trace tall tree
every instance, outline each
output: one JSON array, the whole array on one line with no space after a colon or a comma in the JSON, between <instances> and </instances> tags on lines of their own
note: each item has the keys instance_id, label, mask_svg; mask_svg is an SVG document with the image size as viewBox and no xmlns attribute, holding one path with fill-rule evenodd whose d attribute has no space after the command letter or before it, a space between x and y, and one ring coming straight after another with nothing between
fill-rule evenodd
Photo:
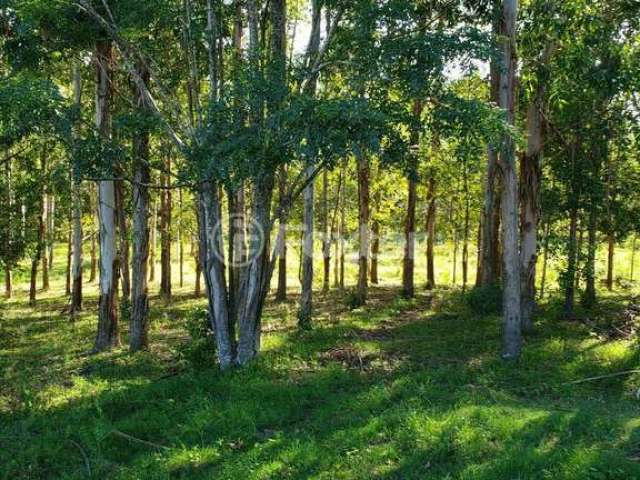
<instances>
[{"instance_id":1,"label":"tall tree","mask_svg":"<svg viewBox=\"0 0 640 480\"><path fill-rule=\"evenodd\" d=\"M501 204L502 218L503 261L504 268L503 275L503 324L504 332L503 359L515 359L519 357L522 343L521 333L520 272L518 216L518 185L516 173L515 143L510 133L503 137L500 155L503 183ZM506 111L508 121L512 126L515 122L515 109L516 43L516 23L518 11L518 0L504 0L503 4L502 71L500 78L500 107Z\"/></svg>"}]
</instances>

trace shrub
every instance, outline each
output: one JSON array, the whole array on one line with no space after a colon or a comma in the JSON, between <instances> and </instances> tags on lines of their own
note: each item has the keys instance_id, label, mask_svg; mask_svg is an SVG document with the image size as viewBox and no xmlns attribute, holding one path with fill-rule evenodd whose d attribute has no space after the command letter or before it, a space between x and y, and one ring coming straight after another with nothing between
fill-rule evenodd
<instances>
[{"instance_id":1,"label":"shrub","mask_svg":"<svg viewBox=\"0 0 640 480\"><path fill-rule=\"evenodd\" d=\"M502 309L502 289L500 285L494 284L476 287L475 287L466 294L466 304L474 314L487 315L493 315L501 313Z\"/></svg>"},{"instance_id":2,"label":"shrub","mask_svg":"<svg viewBox=\"0 0 640 480\"><path fill-rule=\"evenodd\" d=\"M178 353L180 357L195 366L207 366L212 364L215 360L215 339L208 311L202 308L197 308L187 313L185 323L185 327L190 337L190 341L182 345L178 349Z\"/></svg>"}]
</instances>

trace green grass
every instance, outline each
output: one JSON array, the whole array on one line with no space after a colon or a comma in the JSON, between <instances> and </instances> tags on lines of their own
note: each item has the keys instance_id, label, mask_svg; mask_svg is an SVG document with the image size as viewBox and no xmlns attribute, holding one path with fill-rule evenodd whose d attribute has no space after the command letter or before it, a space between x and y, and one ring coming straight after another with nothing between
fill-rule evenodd
<instances>
[{"instance_id":1,"label":"green grass","mask_svg":"<svg viewBox=\"0 0 640 480\"><path fill-rule=\"evenodd\" d=\"M274 478L353 479L631 479L640 478L640 402L635 398L640 376L630 375L577 384L568 381L640 367L637 345L629 340L610 340L605 334L608 323L631 294L619 292L604 299L591 324L558 322L555 301L543 306L535 333L527 337L523 358L515 364L499 361L500 333L498 317L473 315L458 290L438 291L433 298L421 292L413 302L397 299L391 263L383 268L385 285L374 290L367 307L349 312L339 294L316 295L315 329L301 333L295 329L296 297L281 305L268 303L262 356L247 369L221 373L212 364L192 365L180 355L181 347L189 341L185 328L185 314L204 303L190 296L191 284L179 289L170 303L152 299L151 351L131 355L124 349L88 357L95 330L95 289L89 288L84 314L73 324L62 311L67 303L62 293L62 268L57 266L51 292L43 293L36 309L28 307L24 284L13 301L2 303L0 327L0 478L5 479L112 479L261 479Z\"/></svg>"}]
</instances>

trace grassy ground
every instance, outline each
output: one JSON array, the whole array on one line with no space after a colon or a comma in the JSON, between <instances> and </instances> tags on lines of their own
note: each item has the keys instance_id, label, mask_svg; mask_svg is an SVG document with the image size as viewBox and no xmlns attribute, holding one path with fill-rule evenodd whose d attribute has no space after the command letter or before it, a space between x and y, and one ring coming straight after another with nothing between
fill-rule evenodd
<instances>
[{"instance_id":1,"label":"grassy ground","mask_svg":"<svg viewBox=\"0 0 640 480\"><path fill-rule=\"evenodd\" d=\"M268 304L262 356L245 370L220 373L209 363L192 363L182 354L188 341L185 317L204 302L189 295L191 285L178 290L171 303L153 298L151 351L130 355L123 349L91 357L86 355L94 339L96 291L89 289L84 315L75 324L68 321L62 289L62 266L57 266L51 291L43 294L37 308L28 308L24 284L15 299L0 306L0 478L219 479L266 478L363 479L640 479L640 402L636 397L640 376L628 375L574 384L567 382L640 367L637 345L617 334L613 324L631 294L622 292L605 298L598 312L584 312L587 322L558 322L555 302L543 305L535 333L527 337L524 356L518 363L504 364L498 358L500 339L498 316L474 314L458 290L440 290L432 296L422 292L415 301L399 301L392 286L396 264L391 261L381 269L387 284L373 290L368 307L350 312L339 294L316 295L316 328L302 334L295 329L296 298L282 305Z\"/></svg>"}]
</instances>

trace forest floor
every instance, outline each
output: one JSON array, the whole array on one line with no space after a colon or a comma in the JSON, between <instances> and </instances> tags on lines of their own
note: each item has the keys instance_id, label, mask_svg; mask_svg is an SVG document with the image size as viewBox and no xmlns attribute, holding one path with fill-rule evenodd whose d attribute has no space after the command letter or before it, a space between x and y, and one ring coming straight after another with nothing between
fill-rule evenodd
<instances>
[{"instance_id":1,"label":"forest floor","mask_svg":"<svg viewBox=\"0 0 640 480\"><path fill-rule=\"evenodd\" d=\"M583 321L560 322L556 303L543 304L534 333L527 336L522 359L512 364L499 361L500 331L498 315L478 315L458 290L421 291L414 301L399 300L397 288L373 288L367 307L349 311L341 294L317 295L313 331L299 332L295 326L296 296L282 304L269 303L264 321L263 354L248 368L221 373L214 366L212 357L190 350L185 318L205 302L181 291L170 301L152 299L151 351L130 355L125 348L94 356L87 356L94 338L96 297L88 296L84 314L73 324L64 312L67 301L58 289L44 295L35 309L28 306L24 291L0 309L0 479L256 479L279 478L348 479L390 478L403 479L640 479L640 374L631 374L573 383L587 378L640 368L640 356L636 343L625 334L628 325L618 319L630 298L623 292L604 298L597 311L582 315Z\"/></svg>"}]
</instances>

